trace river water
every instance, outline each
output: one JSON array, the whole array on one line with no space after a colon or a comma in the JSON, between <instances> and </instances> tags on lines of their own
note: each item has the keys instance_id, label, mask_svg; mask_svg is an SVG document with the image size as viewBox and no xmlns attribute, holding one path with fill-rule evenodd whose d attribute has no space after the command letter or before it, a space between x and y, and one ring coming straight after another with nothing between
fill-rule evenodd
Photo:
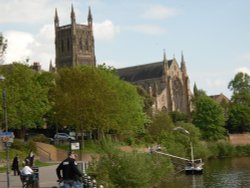
<instances>
[{"instance_id":1,"label":"river water","mask_svg":"<svg viewBox=\"0 0 250 188\"><path fill-rule=\"evenodd\" d=\"M179 173L172 177L168 177L166 181L159 187L164 188L250 188L250 157L243 157L239 158L234 158L216 159L205 162L203 175L186 175L183 173Z\"/></svg>"}]
</instances>

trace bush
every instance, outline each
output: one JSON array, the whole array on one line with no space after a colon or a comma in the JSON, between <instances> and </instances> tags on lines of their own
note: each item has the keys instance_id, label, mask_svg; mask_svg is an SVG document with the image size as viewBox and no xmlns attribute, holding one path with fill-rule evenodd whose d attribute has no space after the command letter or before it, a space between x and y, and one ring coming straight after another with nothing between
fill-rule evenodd
<instances>
[{"instance_id":1,"label":"bush","mask_svg":"<svg viewBox=\"0 0 250 188\"><path fill-rule=\"evenodd\" d=\"M14 141L12 145L11 146L12 149L21 150L22 150L24 146L24 142L22 140L18 139L14 139Z\"/></svg>"},{"instance_id":2,"label":"bush","mask_svg":"<svg viewBox=\"0 0 250 188\"><path fill-rule=\"evenodd\" d=\"M104 185L104 187L110 187L108 188L117 187L124 188L131 187L144 188L151 187L162 180L172 168L171 163L169 159L163 156L143 153L135 153L137 152L129 153L123 152L115 149L110 145L104 147L104 153L99 160L95 162L95 164L89 170L97 175L97 181Z\"/></svg>"}]
</instances>

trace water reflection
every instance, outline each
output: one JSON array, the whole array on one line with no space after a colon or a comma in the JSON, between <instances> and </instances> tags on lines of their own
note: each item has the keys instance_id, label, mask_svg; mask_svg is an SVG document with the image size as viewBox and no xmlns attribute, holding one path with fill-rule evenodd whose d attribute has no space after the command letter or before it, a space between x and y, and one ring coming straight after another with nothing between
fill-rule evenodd
<instances>
[{"instance_id":1,"label":"water reflection","mask_svg":"<svg viewBox=\"0 0 250 188\"><path fill-rule=\"evenodd\" d=\"M250 157L245 157L243 158L239 158L229 159L231 158L224 159L207 161L204 167L204 175L192 175L178 174L172 177L167 179L159 188L230 188L228 187L236 188L250 188Z\"/></svg>"}]
</instances>

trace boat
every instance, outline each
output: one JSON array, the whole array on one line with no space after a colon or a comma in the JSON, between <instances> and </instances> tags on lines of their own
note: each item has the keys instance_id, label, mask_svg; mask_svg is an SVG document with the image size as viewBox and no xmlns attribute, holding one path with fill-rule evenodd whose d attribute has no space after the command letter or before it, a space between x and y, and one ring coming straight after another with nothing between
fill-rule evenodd
<instances>
[{"instance_id":1,"label":"boat","mask_svg":"<svg viewBox=\"0 0 250 188\"><path fill-rule=\"evenodd\" d=\"M203 168L204 162L203 164L202 159L195 159L197 160L189 161L187 162L184 169L186 174L187 175L202 174L203 172Z\"/></svg>"}]
</instances>

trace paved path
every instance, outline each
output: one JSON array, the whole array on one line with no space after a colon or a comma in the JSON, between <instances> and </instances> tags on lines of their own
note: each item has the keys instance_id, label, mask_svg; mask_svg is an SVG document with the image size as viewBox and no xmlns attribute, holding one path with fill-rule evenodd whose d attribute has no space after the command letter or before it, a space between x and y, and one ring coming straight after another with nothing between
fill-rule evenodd
<instances>
[{"instance_id":1,"label":"paved path","mask_svg":"<svg viewBox=\"0 0 250 188\"><path fill-rule=\"evenodd\" d=\"M51 165L53 166L41 167L39 169L39 182L40 188L51 188L54 186L58 186L58 183L56 182L57 178L56 173L56 169L57 165ZM10 179L10 188L21 188L22 186L21 181L19 176L15 176L13 175L13 171L10 171L9 177ZM6 173L0 173L0 188L7 188L7 178Z\"/></svg>"}]
</instances>

